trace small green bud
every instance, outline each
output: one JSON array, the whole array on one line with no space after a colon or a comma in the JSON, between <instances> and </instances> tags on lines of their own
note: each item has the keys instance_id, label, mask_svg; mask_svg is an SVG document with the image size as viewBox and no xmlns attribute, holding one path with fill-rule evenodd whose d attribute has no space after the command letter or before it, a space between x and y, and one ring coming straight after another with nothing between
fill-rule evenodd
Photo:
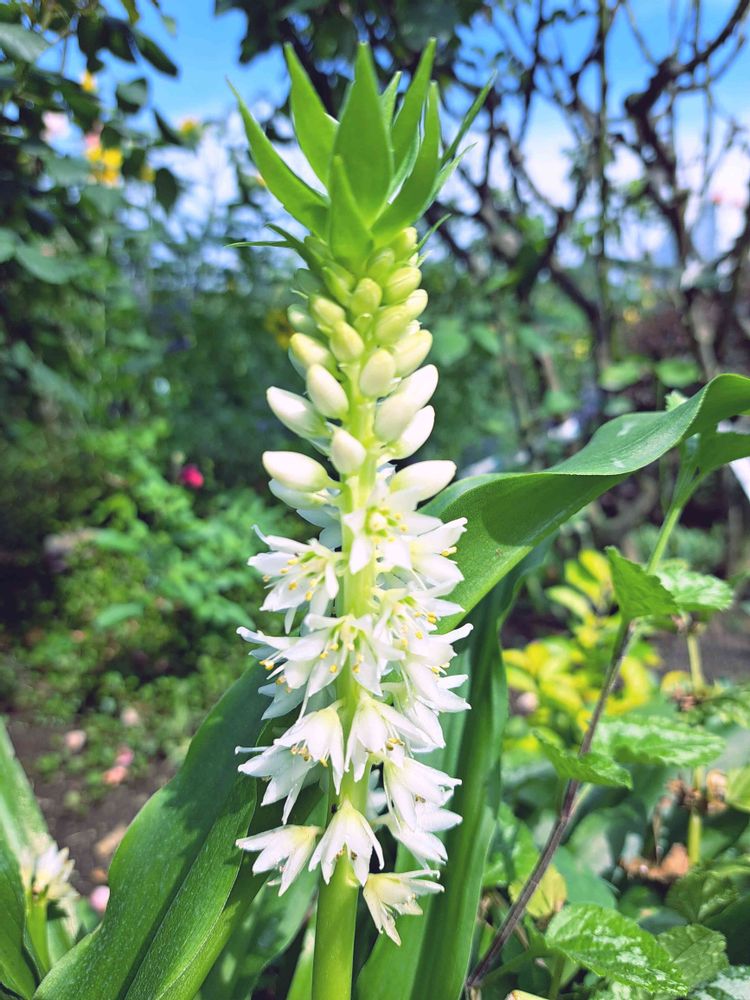
<instances>
[{"instance_id":1,"label":"small green bud","mask_svg":"<svg viewBox=\"0 0 750 1000\"><path fill-rule=\"evenodd\" d=\"M364 277L357 285L351 297L349 307L352 313L356 316L367 313L372 314L379 307L383 293L380 285L370 278Z\"/></svg>"},{"instance_id":2,"label":"small green bud","mask_svg":"<svg viewBox=\"0 0 750 1000\"><path fill-rule=\"evenodd\" d=\"M399 303L405 301L414 291L418 289L421 281L421 272L418 268L411 266L405 266L395 270L391 275L384 286L384 298L387 303Z\"/></svg>"},{"instance_id":3,"label":"small green bud","mask_svg":"<svg viewBox=\"0 0 750 1000\"><path fill-rule=\"evenodd\" d=\"M383 284L387 279L394 267L396 258L392 249L388 248L384 248L374 253L368 261L367 270L369 277L379 284Z\"/></svg>"},{"instance_id":4,"label":"small green bud","mask_svg":"<svg viewBox=\"0 0 750 1000\"><path fill-rule=\"evenodd\" d=\"M347 318L345 312L340 305L321 295L317 295L312 297L309 301L311 315L318 325L323 329L329 330L338 322L343 321Z\"/></svg>"},{"instance_id":5,"label":"small green bud","mask_svg":"<svg viewBox=\"0 0 750 1000\"><path fill-rule=\"evenodd\" d=\"M404 305L397 305L380 310L375 320L374 331L375 339L380 343L393 343L404 335L407 326L413 317Z\"/></svg>"},{"instance_id":6,"label":"small green bud","mask_svg":"<svg viewBox=\"0 0 750 1000\"><path fill-rule=\"evenodd\" d=\"M351 291L354 285L354 278L352 274L335 262L323 268L323 275L326 286L330 292L338 302L347 305L349 301Z\"/></svg>"},{"instance_id":7,"label":"small green bud","mask_svg":"<svg viewBox=\"0 0 750 1000\"><path fill-rule=\"evenodd\" d=\"M303 308L298 305L292 305L287 310L287 315L290 323L294 330L308 335L313 336L317 334L318 330L314 321L308 312Z\"/></svg>"},{"instance_id":8,"label":"small green bud","mask_svg":"<svg viewBox=\"0 0 750 1000\"><path fill-rule=\"evenodd\" d=\"M308 296L316 294L321 291L321 284L314 274L310 270L301 268L294 272L292 287L298 290Z\"/></svg>"},{"instance_id":9,"label":"small green bud","mask_svg":"<svg viewBox=\"0 0 750 1000\"><path fill-rule=\"evenodd\" d=\"M384 349L378 349L370 357L365 364L360 375L359 386L362 392L367 396L375 398L384 396L388 391L395 375L395 364L391 353Z\"/></svg>"},{"instance_id":10,"label":"small green bud","mask_svg":"<svg viewBox=\"0 0 750 1000\"><path fill-rule=\"evenodd\" d=\"M417 319L421 315L428 303L428 297L427 293L424 289L418 288L409 295L404 305L409 315L409 320Z\"/></svg>"},{"instance_id":11,"label":"small green bud","mask_svg":"<svg viewBox=\"0 0 750 1000\"><path fill-rule=\"evenodd\" d=\"M319 364L314 364L308 369L306 383L308 395L319 412L328 417L340 419L345 416L349 408L349 402L345 391L332 373Z\"/></svg>"},{"instance_id":12,"label":"small green bud","mask_svg":"<svg viewBox=\"0 0 750 1000\"><path fill-rule=\"evenodd\" d=\"M418 242L418 235L417 230L413 227L407 227L392 240L390 245L397 259L402 259L410 257L415 252Z\"/></svg>"},{"instance_id":13,"label":"small green bud","mask_svg":"<svg viewBox=\"0 0 750 1000\"><path fill-rule=\"evenodd\" d=\"M433 337L429 331L418 328L418 323L416 331L409 333L394 346L393 353L396 369L396 374L401 377L407 376L417 369L430 351Z\"/></svg>"},{"instance_id":14,"label":"small green bud","mask_svg":"<svg viewBox=\"0 0 750 1000\"><path fill-rule=\"evenodd\" d=\"M364 337L369 334L373 321L373 315L370 313L363 313L354 319L354 325L357 331Z\"/></svg>"},{"instance_id":15,"label":"small green bud","mask_svg":"<svg viewBox=\"0 0 750 1000\"><path fill-rule=\"evenodd\" d=\"M295 333L290 340L290 354L293 362L297 362L298 368L304 372L313 365L321 365L331 370L336 367L335 359L328 349L319 341L303 333Z\"/></svg>"},{"instance_id":16,"label":"small green bud","mask_svg":"<svg viewBox=\"0 0 750 1000\"><path fill-rule=\"evenodd\" d=\"M364 343L356 329L343 320L335 325L330 337L330 348L337 360L343 362L355 360L364 352Z\"/></svg>"}]
</instances>

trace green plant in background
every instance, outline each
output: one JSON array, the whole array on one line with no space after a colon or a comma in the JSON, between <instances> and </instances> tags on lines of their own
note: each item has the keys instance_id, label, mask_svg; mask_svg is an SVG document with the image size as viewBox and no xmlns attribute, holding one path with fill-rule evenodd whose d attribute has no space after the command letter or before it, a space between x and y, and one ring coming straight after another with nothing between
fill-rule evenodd
<instances>
[{"instance_id":1,"label":"green plant in background","mask_svg":"<svg viewBox=\"0 0 750 1000\"><path fill-rule=\"evenodd\" d=\"M6 809L12 834L4 833L2 902L13 918L0 943L2 983L22 997L40 1000L101 1000L103 989L111 997L240 1000L263 982L279 995L385 997L457 999L467 988L501 996L514 986L553 998L569 987L581 996L684 996L705 981L713 991L748 978L745 953L729 937L735 899L718 914L726 929L714 928L700 904L712 878L740 893L748 816L732 806L714 838L714 853L732 850L692 893L671 899L672 927L641 927L635 899L619 913L601 882L599 846L649 824L644 803L662 797L664 765L679 769L708 766L724 751L724 734L678 717L676 708L603 719L605 704L644 620L680 617L689 610L685 590L656 575L671 533L697 484L723 463L750 452L747 436L716 433L717 424L750 408L750 382L725 374L670 411L627 415L604 425L578 454L546 471L473 477L455 483L414 514L413 508L445 481L451 462L378 470L378 460L408 458L432 428L428 398L436 380L431 365L419 370L430 340L416 321L427 300L419 289L419 240L411 228L449 166L461 136L441 156L436 91L429 84L431 47L399 102L399 80L379 95L368 50L363 47L339 124L325 115L307 77L290 54L296 134L326 190L307 186L284 163L248 113L245 117L254 158L266 184L312 235L303 240L277 226L278 243L298 251L309 267L296 278L303 300L292 311L292 355L306 384L307 398L281 389L269 394L274 411L330 458L340 480L309 455L272 452L265 458L278 494L326 533L306 545L272 537L271 553L253 558L271 586L266 607L287 611L288 634L266 637L265 665L275 676L272 718L259 685L263 668L250 669L226 692L196 734L179 774L147 803L120 844L110 870L111 901L98 929L45 959L53 922L31 928L20 882L20 809ZM527 573L543 559L541 543L588 503L677 447L681 462L671 504L646 568L608 552L617 617L614 638L602 631L606 660L602 687L580 745L540 740L560 782L558 817L549 807L539 819L547 840L538 853L503 803L500 767L508 691L497 637ZM147 545L129 493L118 485L102 508L105 537L164 573L164 599L223 616L225 594L212 582L187 579L178 561ZM201 549L211 542L162 475L151 475L137 454L137 503L160 513L181 545ZM463 707L444 670L466 613L475 626L457 670L466 674L471 713L450 712L441 738L433 709ZM364 773L382 772L387 810L376 813L403 842L373 843ZM549 866L572 818L583 852ZM286 861L280 898L265 885L268 869ZM325 876L316 906L308 859L321 860ZM391 937L354 917L368 904ZM409 838L414 813L424 821L432 810L439 823ZM237 772L236 744L262 752ZM420 919L391 921L417 908L413 894L426 886ZM589 864L594 876L583 890L569 874ZM272 778L259 805L253 771ZM439 882L423 869L431 859L445 860ZM365 858L375 853L389 873L370 872ZM304 636L291 634L297 611L308 619ZM596 605L603 581L595 575L588 600ZM336 683L334 703L311 703ZM220 544L209 561L212 580L224 549ZM453 786L452 818L440 813ZM9 801L23 797L16 784L7 784ZM710 860L705 822L701 863ZM351 870L368 891L363 904ZM420 575L438 588L419 591ZM253 860L237 843L263 852Z\"/></svg>"}]
</instances>

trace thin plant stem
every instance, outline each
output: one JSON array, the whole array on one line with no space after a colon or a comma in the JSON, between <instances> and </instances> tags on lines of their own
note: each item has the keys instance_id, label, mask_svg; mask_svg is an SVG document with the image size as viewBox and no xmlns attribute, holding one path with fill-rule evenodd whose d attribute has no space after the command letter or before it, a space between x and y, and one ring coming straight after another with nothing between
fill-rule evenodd
<instances>
[{"instance_id":1,"label":"thin plant stem","mask_svg":"<svg viewBox=\"0 0 750 1000\"><path fill-rule=\"evenodd\" d=\"M582 782L571 779L566 786L559 815L552 828L535 866L516 900L511 907L489 948L467 979L467 987L476 987L486 976L498 956L518 926L531 899L562 841L576 805L576 796ZM579 756L586 754L590 750L608 698L616 682L622 662L627 653L636 631L633 622L623 620L618 630L606 675L588 727L580 746ZM676 495L669 507L647 567L648 573L655 570L665 550L670 536L679 520L687 498L679 488L679 478L675 491Z\"/></svg>"},{"instance_id":2,"label":"thin plant stem","mask_svg":"<svg viewBox=\"0 0 750 1000\"><path fill-rule=\"evenodd\" d=\"M704 773L703 768L695 768L692 775L693 799L688 822L687 841L688 858L691 865L700 863L703 820L701 810L701 796L704 783ZM698 636L694 628L688 628L686 638L693 691L698 694L705 689L705 679L702 667L702 660Z\"/></svg>"},{"instance_id":3,"label":"thin plant stem","mask_svg":"<svg viewBox=\"0 0 750 1000\"><path fill-rule=\"evenodd\" d=\"M565 964L565 959L563 955L559 955L554 959L551 974L551 979L549 995L549 1000L557 1000L561 987Z\"/></svg>"}]
</instances>

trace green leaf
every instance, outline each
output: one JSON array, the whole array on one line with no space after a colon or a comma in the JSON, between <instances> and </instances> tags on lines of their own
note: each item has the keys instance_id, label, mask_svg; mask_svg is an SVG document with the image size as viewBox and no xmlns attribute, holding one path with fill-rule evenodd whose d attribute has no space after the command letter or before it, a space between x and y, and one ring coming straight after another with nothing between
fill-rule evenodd
<instances>
[{"instance_id":1,"label":"green leaf","mask_svg":"<svg viewBox=\"0 0 750 1000\"><path fill-rule=\"evenodd\" d=\"M92 625L95 630L104 631L113 627L127 620L142 617L144 613L144 606L142 602L129 602L111 605L100 612L93 620Z\"/></svg>"},{"instance_id":2,"label":"green leaf","mask_svg":"<svg viewBox=\"0 0 750 1000\"><path fill-rule=\"evenodd\" d=\"M665 588L669 591L680 611L693 613L710 612L726 610L732 605L734 596L731 586L724 581L714 576L693 572L683 562L671 561L662 566L656 574Z\"/></svg>"},{"instance_id":3,"label":"green leaf","mask_svg":"<svg viewBox=\"0 0 750 1000\"><path fill-rule=\"evenodd\" d=\"M727 966L726 941L722 934L697 924L691 924L672 928L659 935L657 940L672 958L686 984L690 988L714 979L717 973Z\"/></svg>"},{"instance_id":4,"label":"green leaf","mask_svg":"<svg viewBox=\"0 0 750 1000\"><path fill-rule=\"evenodd\" d=\"M640 381L646 370L643 359L637 358L631 358L623 361L610 364L602 371L599 382L603 389L614 392L624 389Z\"/></svg>"},{"instance_id":5,"label":"green leaf","mask_svg":"<svg viewBox=\"0 0 750 1000\"><path fill-rule=\"evenodd\" d=\"M15 253L16 239L16 235L12 230L5 228L0 228L0 263L3 263L13 258Z\"/></svg>"},{"instance_id":6,"label":"green leaf","mask_svg":"<svg viewBox=\"0 0 750 1000\"><path fill-rule=\"evenodd\" d=\"M465 579L456 587L452 598L468 612L486 592L543 539L583 507L632 473L658 459L682 440L750 407L750 380L738 375L720 375L686 402L667 413L628 414L603 425L584 448L573 457L544 472L469 477L450 486L425 508L446 520L467 516L467 529L458 546L457 561ZM461 618L460 614L443 620L440 627L453 628Z\"/></svg>"},{"instance_id":7,"label":"green leaf","mask_svg":"<svg viewBox=\"0 0 750 1000\"><path fill-rule=\"evenodd\" d=\"M696 464L704 476L726 464L750 456L750 434L743 434L732 432L704 431L700 436L696 457Z\"/></svg>"},{"instance_id":8,"label":"green leaf","mask_svg":"<svg viewBox=\"0 0 750 1000\"><path fill-rule=\"evenodd\" d=\"M46 50L49 46L41 33L31 31L19 24L0 23L0 46L9 57L22 62L34 63Z\"/></svg>"},{"instance_id":9,"label":"green leaf","mask_svg":"<svg viewBox=\"0 0 750 1000\"><path fill-rule=\"evenodd\" d=\"M331 201L330 216L330 230L329 239L332 251L337 258L357 270L373 246L372 238L362 219L340 156L335 156L332 164L330 192Z\"/></svg>"},{"instance_id":10,"label":"green leaf","mask_svg":"<svg viewBox=\"0 0 750 1000\"><path fill-rule=\"evenodd\" d=\"M297 176L279 155L235 89L231 88L238 102L253 159L268 189L291 215L311 231L319 235L324 235L327 215L327 207L323 197Z\"/></svg>"},{"instance_id":11,"label":"green leaf","mask_svg":"<svg viewBox=\"0 0 750 1000\"><path fill-rule=\"evenodd\" d=\"M730 880L706 868L694 868L670 887L666 900L668 906L692 923L703 923L725 909L739 898L739 892Z\"/></svg>"},{"instance_id":12,"label":"green leaf","mask_svg":"<svg viewBox=\"0 0 750 1000\"><path fill-rule=\"evenodd\" d=\"M327 186L333 148L338 125L335 119L328 115L317 93L297 56L290 42L283 47L291 80L290 102L295 133L301 149L318 178Z\"/></svg>"},{"instance_id":13,"label":"green leaf","mask_svg":"<svg viewBox=\"0 0 750 1000\"><path fill-rule=\"evenodd\" d=\"M590 904L575 904L565 908L553 918L545 935L545 942L549 948L599 975L628 985L653 991L668 990L683 993L685 985L678 970L667 952L652 935L640 928L636 922L612 910Z\"/></svg>"},{"instance_id":14,"label":"green leaf","mask_svg":"<svg viewBox=\"0 0 750 1000\"><path fill-rule=\"evenodd\" d=\"M3 916L0 920L0 982L24 998L30 998L33 994L36 984L31 970L25 959L24 953L25 899L17 861L7 842L0 836L0 912Z\"/></svg>"},{"instance_id":15,"label":"green leaf","mask_svg":"<svg viewBox=\"0 0 750 1000\"><path fill-rule=\"evenodd\" d=\"M610 546L605 550L610 564L615 597L623 618L628 622L642 617L661 616L676 614L679 610L674 600L655 574L650 574L638 564L620 555L616 548Z\"/></svg>"},{"instance_id":16,"label":"green leaf","mask_svg":"<svg viewBox=\"0 0 750 1000\"><path fill-rule=\"evenodd\" d=\"M424 107L429 87L436 46L436 41L433 37L428 43L423 52L412 80L404 96L393 124L391 135L394 157L395 172L397 177L402 174L402 169L412 157L417 145Z\"/></svg>"},{"instance_id":17,"label":"green leaf","mask_svg":"<svg viewBox=\"0 0 750 1000\"><path fill-rule=\"evenodd\" d=\"M556 745L541 731L535 729L534 734L541 745L542 751L551 763L560 777L603 786L632 788L632 778L628 771L603 753L592 751L582 756Z\"/></svg>"},{"instance_id":18,"label":"green leaf","mask_svg":"<svg viewBox=\"0 0 750 1000\"><path fill-rule=\"evenodd\" d=\"M159 167L155 173L154 184L154 188L157 199L166 212L169 212L173 207L180 193L180 188L177 180L174 174L167 167Z\"/></svg>"},{"instance_id":19,"label":"green leaf","mask_svg":"<svg viewBox=\"0 0 750 1000\"><path fill-rule=\"evenodd\" d=\"M551 864L544 872L538 885L527 904L526 911L533 919L548 919L561 909L567 898L567 886L565 878L555 866ZM525 885L525 880L518 880L511 883L509 890L511 900L515 902Z\"/></svg>"},{"instance_id":20,"label":"green leaf","mask_svg":"<svg viewBox=\"0 0 750 1000\"><path fill-rule=\"evenodd\" d=\"M402 75L401 71L397 71L394 75L389 83L381 95L380 100L383 119L387 129L390 128L394 110L399 85Z\"/></svg>"},{"instance_id":21,"label":"green leaf","mask_svg":"<svg viewBox=\"0 0 750 1000\"><path fill-rule=\"evenodd\" d=\"M701 727L677 721L671 718L658 716L640 717L629 715L624 718L604 720L599 727L598 738L618 760L628 763L639 763L655 765L673 765L683 767L694 767L709 763L720 755L724 747L723 738Z\"/></svg>"},{"instance_id":22,"label":"green leaf","mask_svg":"<svg viewBox=\"0 0 750 1000\"><path fill-rule=\"evenodd\" d=\"M148 99L148 83L145 78L141 77L128 82L124 82L117 84L115 91L118 106L124 111L128 113L134 113L140 110L144 106Z\"/></svg>"},{"instance_id":23,"label":"green leaf","mask_svg":"<svg viewBox=\"0 0 750 1000\"><path fill-rule=\"evenodd\" d=\"M617 907L615 894L608 881L592 872L584 859L578 857L566 846L560 846L555 853L555 865L566 880L569 903L591 903L613 909Z\"/></svg>"},{"instance_id":24,"label":"green leaf","mask_svg":"<svg viewBox=\"0 0 750 1000\"><path fill-rule=\"evenodd\" d=\"M672 389L682 389L701 381L701 370L694 360L675 358L669 358L658 362L655 366L656 375L665 387Z\"/></svg>"},{"instance_id":25,"label":"green leaf","mask_svg":"<svg viewBox=\"0 0 750 1000\"><path fill-rule=\"evenodd\" d=\"M71 270L68 262L62 260L55 256L45 254L37 244L18 242L15 248L15 259L35 278L43 282L51 284L63 284L71 278Z\"/></svg>"},{"instance_id":26,"label":"green leaf","mask_svg":"<svg viewBox=\"0 0 750 1000\"><path fill-rule=\"evenodd\" d=\"M465 137L479 112L482 108L495 82L494 72L488 81L478 94L464 117L458 131L451 144L444 154L441 161L444 166L448 166L458 154L458 147Z\"/></svg>"},{"instance_id":27,"label":"green leaf","mask_svg":"<svg viewBox=\"0 0 750 1000\"><path fill-rule=\"evenodd\" d=\"M334 155L342 157L351 188L366 224L370 223L378 214L388 194L393 171L392 150L382 115L375 71L369 46L360 44L355 67L355 78L346 99L333 149Z\"/></svg>"},{"instance_id":28,"label":"green leaf","mask_svg":"<svg viewBox=\"0 0 750 1000\"><path fill-rule=\"evenodd\" d=\"M690 994L690 1000L750 1000L750 966L739 966L725 969L718 974L713 981Z\"/></svg>"},{"instance_id":29,"label":"green leaf","mask_svg":"<svg viewBox=\"0 0 750 1000\"><path fill-rule=\"evenodd\" d=\"M374 226L374 232L379 241L386 241L402 229L420 218L430 203L433 189L439 168L439 156L440 128L437 84L430 84L425 117L424 135L412 169L392 203L387 207Z\"/></svg>"},{"instance_id":30,"label":"green leaf","mask_svg":"<svg viewBox=\"0 0 750 1000\"><path fill-rule=\"evenodd\" d=\"M138 30L133 30L132 36L136 46L145 60L161 73L175 77L179 75L179 69L155 41Z\"/></svg>"},{"instance_id":31,"label":"green leaf","mask_svg":"<svg viewBox=\"0 0 750 1000\"><path fill-rule=\"evenodd\" d=\"M728 805L742 812L750 813L750 765L728 771L726 776L727 780L725 800Z\"/></svg>"},{"instance_id":32,"label":"green leaf","mask_svg":"<svg viewBox=\"0 0 750 1000\"><path fill-rule=\"evenodd\" d=\"M234 745L255 741L266 702L258 693L258 670L250 670L237 681L208 716L191 743L186 760L176 777L150 800L134 820L115 855L110 870L111 897L102 924L54 966L37 991L37 1000L101 1000L102 983L107 983L107 996L119 1000L188 1000L194 996L218 953L213 950L215 927L220 924L244 857L233 842L245 833L255 808L255 783L237 772ZM230 915L239 920L245 910L234 906ZM183 988L184 976L189 967L194 979Z\"/></svg>"}]
</instances>

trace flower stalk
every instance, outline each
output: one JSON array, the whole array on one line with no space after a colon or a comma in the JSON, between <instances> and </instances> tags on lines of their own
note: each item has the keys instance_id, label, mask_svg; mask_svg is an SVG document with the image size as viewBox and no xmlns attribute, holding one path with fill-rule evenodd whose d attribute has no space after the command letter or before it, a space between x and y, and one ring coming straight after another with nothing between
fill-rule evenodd
<instances>
[{"instance_id":1,"label":"flower stalk","mask_svg":"<svg viewBox=\"0 0 750 1000\"><path fill-rule=\"evenodd\" d=\"M429 437L435 416L429 403L439 380L435 366L424 364L433 338L419 323L428 298L421 286L420 249L414 223L429 205L453 164L441 155L437 91L428 81L435 46L429 45L395 116L378 91L370 48L362 45L340 123L328 117L291 49L286 51L292 83L291 106L298 142L324 189L309 187L285 166L247 109L241 104L251 151L269 189L308 232L304 240L273 227L306 264L294 281L299 303L288 311L293 328L289 357L304 383L304 395L272 387L267 398L277 418L324 457L322 461L298 452L268 452L263 456L272 491L318 530L306 544L269 536L269 551L250 560L268 586L265 609L284 612L284 634L273 636L240 628L269 677L261 692L271 699L265 718L285 720L271 746L237 749L250 755L238 769L268 782L262 804L284 800L281 828L237 841L240 848L258 852L253 871L279 869L282 894L304 867L321 870L311 997L344 1000L351 995L354 933L360 889L377 929L399 943L396 916L421 914L418 896L441 891L434 866L445 862L445 849L436 834L461 820L446 807L457 781L418 759L444 743L439 714L469 708L456 690L467 678L449 675L455 642L468 633L470 625L440 635L439 620L462 609L445 598L462 577L452 559L465 519L444 524L417 507L445 487L456 471L452 462L430 460L398 469ZM316 781L327 791L327 815L321 828L291 822L300 789ZM419 866L409 873L385 873L384 835L406 844Z\"/></svg>"}]
</instances>

